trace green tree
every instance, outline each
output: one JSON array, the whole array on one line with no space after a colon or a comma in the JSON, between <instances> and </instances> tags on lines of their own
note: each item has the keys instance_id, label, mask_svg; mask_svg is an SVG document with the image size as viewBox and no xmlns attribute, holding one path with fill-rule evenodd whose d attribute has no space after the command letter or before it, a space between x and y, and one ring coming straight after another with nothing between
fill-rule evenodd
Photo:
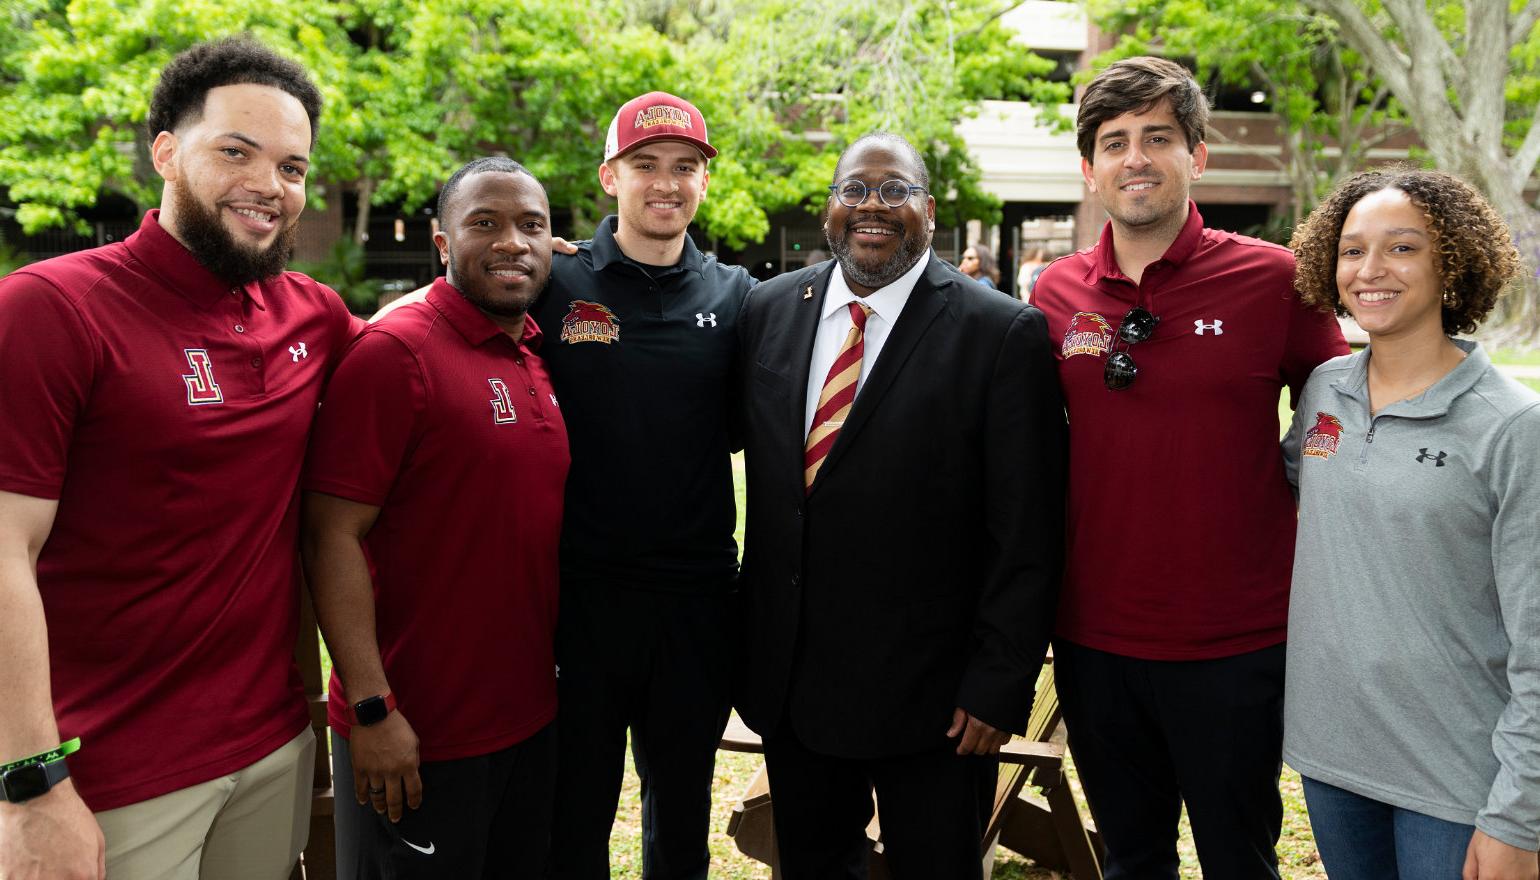
<instances>
[{"instance_id":1,"label":"green tree","mask_svg":"<svg viewBox=\"0 0 1540 880\"><path fill-rule=\"evenodd\" d=\"M248 0L142 0L136 3L115 3L108 0L74 0L63 7L47 0L22 0L0 45L0 184L17 207L16 220L28 232L66 224L80 225L78 211L95 204L101 193L121 194L143 210L159 203L160 182L148 160L148 136L143 126L151 89L161 67L177 52L203 39L248 31L284 53L312 63L330 51L324 47L347 44L346 35L325 15L313 19L310 9Z\"/></svg>"},{"instance_id":2,"label":"green tree","mask_svg":"<svg viewBox=\"0 0 1540 880\"><path fill-rule=\"evenodd\" d=\"M1117 45L1094 62L1098 68L1119 58L1148 53L1193 60L1203 78L1226 85L1264 88L1281 123L1283 150L1279 157L1263 150L1256 153L1282 170L1291 183L1294 224L1307 214L1335 181L1363 167L1370 149L1407 130L1406 120L1385 84L1358 53L1340 44L1332 19L1283 0L1090 0L1091 18L1104 30L1122 33Z\"/></svg>"},{"instance_id":3,"label":"green tree","mask_svg":"<svg viewBox=\"0 0 1540 880\"><path fill-rule=\"evenodd\" d=\"M1524 194L1540 156L1540 0L1305 0L1306 5L1336 20L1340 37L1372 66L1410 118L1437 166L1474 182L1506 218L1531 265L1540 264L1540 214ZM1531 278L1503 307L1513 337L1523 342L1540 343L1540 290Z\"/></svg>"},{"instance_id":4,"label":"green tree","mask_svg":"<svg viewBox=\"0 0 1540 880\"><path fill-rule=\"evenodd\" d=\"M725 20L705 16L691 47L692 67L707 70L712 110L723 122L715 125L726 146L713 171L713 193L701 210L705 223L745 229L760 239L768 227L760 219L765 212L805 203L820 207L840 148L877 127L906 136L922 151L931 173L939 223L950 226L970 219L999 220L999 201L981 189L979 170L956 131L957 122L987 98L1064 101L1069 86L1044 79L1054 64L1011 43L1011 33L998 23L999 14L1014 5L982 0L902 0L855 0L843 3L800 2L796 0L753 0L731 4L732 15ZM727 190L730 198L717 200L718 189Z\"/></svg>"},{"instance_id":5,"label":"green tree","mask_svg":"<svg viewBox=\"0 0 1540 880\"><path fill-rule=\"evenodd\" d=\"M978 187L979 174L954 126L984 98L1065 99L1068 88L1039 79L1052 65L1010 44L998 0L860 0L835 5L807 0L321 0L298 8L245 0L13 0L12 28L0 37L0 180L28 231L72 222L103 193L121 193L143 209L158 203L160 184L149 165L143 120L156 73L174 53L203 39L247 30L310 68L327 99L312 177L330 190L340 185L357 200L354 240L361 241L373 208L390 204L411 212L428 203L452 168L475 156L501 151L523 162L547 185L553 205L572 208L576 235L586 235L611 205L595 175L609 118L622 102L651 89L685 94L705 111L722 154L712 165L712 187L698 219L707 233L733 246L764 239L769 213L800 204L820 205L838 150L856 136L879 126L906 135L920 146L930 166L943 224L998 217L998 203Z\"/></svg>"}]
</instances>

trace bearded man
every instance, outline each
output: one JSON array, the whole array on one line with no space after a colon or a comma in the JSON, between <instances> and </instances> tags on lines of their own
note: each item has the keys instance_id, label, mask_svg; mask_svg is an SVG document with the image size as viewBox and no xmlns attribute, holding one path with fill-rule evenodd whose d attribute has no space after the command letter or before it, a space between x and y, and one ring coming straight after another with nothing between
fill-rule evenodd
<instances>
[{"instance_id":1,"label":"bearded man","mask_svg":"<svg viewBox=\"0 0 1540 880\"><path fill-rule=\"evenodd\" d=\"M297 631L297 486L310 428L326 375L354 332L354 320L334 292L302 275L283 272L301 210L322 97L302 68L253 42L234 39L196 46L172 60L161 75L148 114L152 163L164 180L161 205L124 241L24 267L0 283L0 542L0 838L0 876L151 878L284 878L307 840L314 742L293 653Z\"/></svg>"},{"instance_id":2,"label":"bearded man","mask_svg":"<svg viewBox=\"0 0 1540 880\"><path fill-rule=\"evenodd\" d=\"M783 875L788 878L864 877L873 787L881 813L888 864L895 878L979 877L981 832L992 807L999 747L1024 729L1052 625L1060 572L1066 428L1045 322L1038 310L988 291L934 256L930 249L935 210L924 163L911 144L896 135L875 132L856 141L841 155L826 209L825 232L836 259L770 280L751 291L739 320L748 478L748 528L742 576L747 648L738 711L764 740Z\"/></svg>"}]
</instances>

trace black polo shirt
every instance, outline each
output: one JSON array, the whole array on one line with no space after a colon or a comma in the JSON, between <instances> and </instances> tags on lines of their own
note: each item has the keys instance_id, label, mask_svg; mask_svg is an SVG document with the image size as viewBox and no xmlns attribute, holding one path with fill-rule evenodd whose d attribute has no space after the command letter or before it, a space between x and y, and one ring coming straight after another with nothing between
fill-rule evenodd
<instances>
[{"instance_id":1,"label":"black polo shirt","mask_svg":"<svg viewBox=\"0 0 1540 880\"><path fill-rule=\"evenodd\" d=\"M578 243L577 255L554 255L550 285L531 311L548 340L542 349L569 433L572 463L568 478L562 544L562 571L566 582L598 581L652 588L700 592L728 588L736 574L735 511L729 430L736 316L754 280L745 270L704 256L687 237L680 261L674 267L647 267L625 256L614 239L617 217L602 220L592 241Z\"/></svg>"}]
</instances>

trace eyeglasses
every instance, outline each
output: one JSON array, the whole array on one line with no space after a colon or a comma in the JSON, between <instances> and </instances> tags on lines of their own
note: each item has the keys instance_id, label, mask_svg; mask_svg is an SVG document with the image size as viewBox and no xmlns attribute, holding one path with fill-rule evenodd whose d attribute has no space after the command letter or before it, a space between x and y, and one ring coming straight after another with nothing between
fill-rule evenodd
<instances>
[{"instance_id":1,"label":"eyeglasses","mask_svg":"<svg viewBox=\"0 0 1540 880\"><path fill-rule=\"evenodd\" d=\"M903 206L913 194L927 192L925 187L910 184L900 179L891 179L883 182L875 188L882 203L891 208L897 208ZM859 179L851 178L829 187L831 194L843 205L850 208L858 207L863 204L872 188Z\"/></svg>"},{"instance_id":2,"label":"eyeglasses","mask_svg":"<svg viewBox=\"0 0 1540 880\"><path fill-rule=\"evenodd\" d=\"M1104 383L1107 389L1115 391L1127 389L1138 375L1139 368L1128 352L1116 350L1119 340L1128 346L1149 340L1161 319L1142 307L1135 306L1127 312L1120 323L1112 346L1113 350L1107 358L1104 367Z\"/></svg>"}]
</instances>

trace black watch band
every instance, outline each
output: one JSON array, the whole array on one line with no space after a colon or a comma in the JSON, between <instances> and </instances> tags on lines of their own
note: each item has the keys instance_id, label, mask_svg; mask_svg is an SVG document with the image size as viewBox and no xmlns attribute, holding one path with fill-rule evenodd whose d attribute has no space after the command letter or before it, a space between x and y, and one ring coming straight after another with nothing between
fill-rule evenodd
<instances>
[{"instance_id":1,"label":"black watch band","mask_svg":"<svg viewBox=\"0 0 1540 880\"><path fill-rule=\"evenodd\" d=\"M69 777L69 770L65 759L61 757L52 761L25 764L0 773L0 799L12 803L22 803L45 794Z\"/></svg>"}]
</instances>

